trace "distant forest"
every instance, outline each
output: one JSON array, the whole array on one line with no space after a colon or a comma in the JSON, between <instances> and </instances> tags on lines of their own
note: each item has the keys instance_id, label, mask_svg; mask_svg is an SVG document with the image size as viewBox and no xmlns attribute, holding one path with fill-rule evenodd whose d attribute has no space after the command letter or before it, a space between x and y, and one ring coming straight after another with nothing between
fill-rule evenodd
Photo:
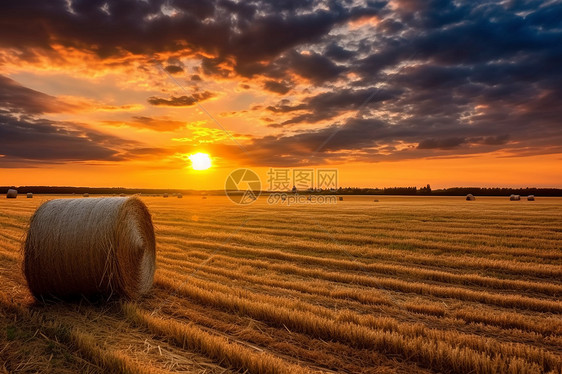
<instances>
[{"instance_id":1,"label":"distant forest","mask_svg":"<svg viewBox=\"0 0 562 374\"><path fill-rule=\"evenodd\" d=\"M491 188L473 187L456 187L444 189L440 189L432 190L428 184L426 187L419 188L415 187L400 187L384 188L380 189L376 188L342 188L337 190L337 194L354 195L420 195L443 196L463 196L468 194L472 194L476 196L509 196L513 194L525 196L531 195L540 196L562 196L562 189L552 188L507 188L495 187Z\"/></svg>"},{"instance_id":2,"label":"distant forest","mask_svg":"<svg viewBox=\"0 0 562 374\"><path fill-rule=\"evenodd\" d=\"M315 194L362 195L409 195L454 196L460 196L471 194L478 196L507 196L514 194L525 196L529 195L544 196L562 196L562 189L552 188L504 188L458 187L443 189L431 189L430 185L421 188L415 187L368 188L358 188L350 187L327 190L307 190L297 191L298 193L309 194ZM29 192L36 194L82 194L84 193L106 195L133 194L145 194L147 195L169 193L169 194L180 193L187 195L224 195L224 190L218 190L204 191L192 190L170 189L113 188L71 187L45 186L22 186L18 187L10 186L0 186L0 194L6 194L8 189L16 189L19 194L25 194Z\"/></svg>"}]
</instances>

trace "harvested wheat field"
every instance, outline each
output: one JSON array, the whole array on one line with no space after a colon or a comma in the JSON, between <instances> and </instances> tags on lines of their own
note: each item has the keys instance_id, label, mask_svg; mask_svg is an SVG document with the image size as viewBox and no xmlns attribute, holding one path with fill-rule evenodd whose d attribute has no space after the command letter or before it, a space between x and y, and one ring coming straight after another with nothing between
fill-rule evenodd
<instances>
[{"instance_id":1,"label":"harvested wheat field","mask_svg":"<svg viewBox=\"0 0 562 374\"><path fill-rule=\"evenodd\" d=\"M235 205L223 197L169 199L142 197L151 212L156 231L157 248L155 282L148 295L136 301L35 303L22 276L20 247L30 216L47 197L36 194L33 199L0 199L0 368L7 372L254 373L521 373L562 372L562 198L539 198L534 202L513 203L507 198L481 198L467 203L464 197L378 197L379 204L372 204L373 198L348 196L334 204L268 205L264 196L250 206Z\"/></svg>"}]
</instances>

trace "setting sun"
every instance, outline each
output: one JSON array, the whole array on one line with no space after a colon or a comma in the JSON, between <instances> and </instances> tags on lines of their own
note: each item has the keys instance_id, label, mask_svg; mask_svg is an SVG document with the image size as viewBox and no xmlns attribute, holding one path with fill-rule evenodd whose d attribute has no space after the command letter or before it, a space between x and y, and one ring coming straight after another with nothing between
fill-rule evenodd
<instances>
[{"instance_id":1,"label":"setting sun","mask_svg":"<svg viewBox=\"0 0 562 374\"><path fill-rule=\"evenodd\" d=\"M212 165L211 159L209 155L205 153L198 153L191 155L187 158L192 162L192 168L195 170L204 170L209 169Z\"/></svg>"}]
</instances>

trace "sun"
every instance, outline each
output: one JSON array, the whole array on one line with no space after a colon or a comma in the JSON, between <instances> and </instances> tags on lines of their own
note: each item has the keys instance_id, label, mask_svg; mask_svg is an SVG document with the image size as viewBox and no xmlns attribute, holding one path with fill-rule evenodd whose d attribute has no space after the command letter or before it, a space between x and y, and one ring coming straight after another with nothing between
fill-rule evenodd
<instances>
[{"instance_id":1,"label":"sun","mask_svg":"<svg viewBox=\"0 0 562 374\"><path fill-rule=\"evenodd\" d=\"M195 170L205 170L209 169L212 165L211 159L209 155L205 153L194 153L196 154L189 155L188 158L191 162L192 164L192 168Z\"/></svg>"}]
</instances>

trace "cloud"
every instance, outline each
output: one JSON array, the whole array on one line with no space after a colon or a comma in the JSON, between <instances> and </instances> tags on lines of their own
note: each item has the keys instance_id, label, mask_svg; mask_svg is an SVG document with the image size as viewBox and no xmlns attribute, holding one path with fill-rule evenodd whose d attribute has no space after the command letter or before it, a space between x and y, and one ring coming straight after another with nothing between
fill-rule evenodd
<instances>
[{"instance_id":1,"label":"cloud","mask_svg":"<svg viewBox=\"0 0 562 374\"><path fill-rule=\"evenodd\" d=\"M43 119L34 119L27 117L16 117L6 113L0 113L0 154L4 157L0 157L0 168L5 164L16 163L21 166L26 165L32 166L34 162L53 163L77 161L118 161L123 160L122 149L135 146L137 142L129 141L80 126L76 124L56 122Z\"/></svg>"},{"instance_id":2,"label":"cloud","mask_svg":"<svg viewBox=\"0 0 562 374\"><path fill-rule=\"evenodd\" d=\"M11 112L32 114L53 113L74 110L75 106L61 101L57 98L23 86L11 79L4 76L0 75L0 108Z\"/></svg>"},{"instance_id":3,"label":"cloud","mask_svg":"<svg viewBox=\"0 0 562 374\"><path fill-rule=\"evenodd\" d=\"M284 95L290 91L292 87L290 85L283 83L270 80L269 80L264 83L264 89L265 89L272 92Z\"/></svg>"},{"instance_id":4,"label":"cloud","mask_svg":"<svg viewBox=\"0 0 562 374\"><path fill-rule=\"evenodd\" d=\"M167 117L160 117L156 118L144 116L134 116L128 121L103 121L103 124L120 127L121 126L128 126L137 128L150 130L162 132L168 132L178 130L185 127L187 124L183 121L174 120Z\"/></svg>"},{"instance_id":5,"label":"cloud","mask_svg":"<svg viewBox=\"0 0 562 374\"><path fill-rule=\"evenodd\" d=\"M275 129L267 136L252 138L247 145L251 158L243 159L251 163L299 164L313 161L356 160L369 161L473 154L500 150L520 154L553 153L561 148L562 88L562 6L559 2L518 1L496 2L395 0L371 2L269 1L235 2L220 0L201 2L170 0L109 2L104 11L100 3L84 1L33 2L22 0L2 5L0 20L0 48L11 52L0 61L36 61L45 58L63 64L60 48L76 49L102 60L114 61L125 56L181 56L197 61L199 66L183 65L179 58L160 57L169 73L196 72L187 79L211 85L216 81L241 82L239 86L249 90L256 87L275 93L262 103L242 101L251 109L254 105L257 118L275 117L258 123ZM21 86L7 78L0 78L0 105L5 111L32 114L42 114L65 109L61 100ZM147 101L154 106L187 107L216 95L207 90L190 96L150 97ZM139 116L131 120L131 126L170 132L182 125L171 120ZM217 151L236 153L231 149L217 146ZM329 139L317 154L310 155Z\"/></svg>"},{"instance_id":6,"label":"cloud","mask_svg":"<svg viewBox=\"0 0 562 374\"><path fill-rule=\"evenodd\" d=\"M196 92L188 96L183 95L177 97L173 96L169 99L167 99L156 97L151 97L147 99L149 103L155 106L183 107L193 106L197 103L211 98L215 96L215 94L211 92L207 91L201 92Z\"/></svg>"},{"instance_id":7,"label":"cloud","mask_svg":"<svg viewBox=\"0 0 562 374\"><path fill-rule=\"evenodd\" d=\"M437 139L429 139L423 140L418 144L417 148L420 149L443 149L441 150L451 149L455 148L466 142L466 139L462 138L452 137L453 138Z\"/></svg>"},{"instance_id":8,"label":"cloud","mask_svg":"<svg viewBox=\"0 0 562 374\"><path fill-rule=\"evenodd\" d=\"M184 69L180 66L173 65L169 65L165 67L165 70L171 74L179 74L184 72Z\"/></svg>"},{"instance_id":9,"label":"cloud","mask_svg":"<svg viewBox=\"0 0 562 374\"><path fill-rule=\"evenodd\" d=\"M299 54L301 53L291 52L287 58L287 64L291 65L291 70L302 77L315 83L320 84L326 81L333 81L346 69L342 66L338 66L329 58L317 53Z\"/></svg>"},{"instance_id":10,"label":"cloud","mask_svg":"<svg viewBox=\"0 0 562 374\"><path fill-rule=\"evenodd\" d=\"M381 102L391 99L399 94L398 88L394 91L387 89L341 89L341 90L322 93L307 98L301 103L292 105L282 102L275 106L268 106L267 110L276 113L289 113L295 111L300 111L300 113L289 119L274 127L281 127L303 123L316 123L321 121L328 120L345 113L353 113L359 110L374 106Z\"/></svg>"}]
</instances>

